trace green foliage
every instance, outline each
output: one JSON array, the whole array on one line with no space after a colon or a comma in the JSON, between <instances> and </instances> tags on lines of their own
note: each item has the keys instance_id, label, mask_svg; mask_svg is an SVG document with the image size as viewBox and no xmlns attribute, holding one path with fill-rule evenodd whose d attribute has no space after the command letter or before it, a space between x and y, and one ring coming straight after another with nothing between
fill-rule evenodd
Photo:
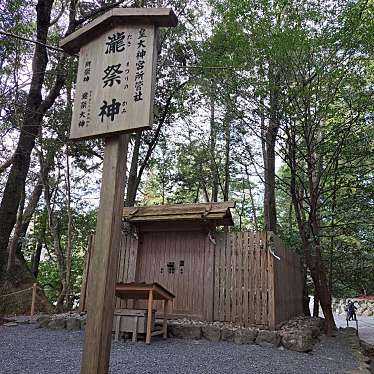
<instances>
[{"instance_id":1,"label":"green foliage","mask_svg":"<svg viewBox=\"0 0 374 374\"><path fill-rule=\"evenodd\" d=\"M292 248L303 255L303 245L290 194L291 177L290 144L295 139L296 186L301 192L306 223L311 217L311 210L308 166L315 161L309 159L311 147L318 159L318 214L321 226L319 235L324 263L332 277L333 293L337 296L353 296L365 288L369 294L373 292L373 203L374 199L373 168L374 164L373 87L374 70L373 55L374 40L373 3L364 1L346 2L222 0L210 0L202 6L201 2L173 0L169 4L179 16L178 28L161 30L160 37L162 48L157 71L154 130L142 133L137 172L141 166L146 167L139 187L137 203L142 205L212 201L216 189L219 202L223 199L226 182L229 188L229 199L236 200L235 229L255 228L255 215L259 229L264 227L263 208L263 129L274 117L280 124L276 146L277 176L277 208L280 236ZM59 54L50 51L45 83L45 91L51 88L59 69L66 68L67 80L62 93L44 119L43 130L38 138L26 187L26 202L38 180L40 154L54 156L48 179L61 248L66 251L68 222L66 152L70 158L73 228L72 293L79 293L88 236L94 231L103 149L101 140L70 143L68 139L77 62L72 57L64 67L59 64ZM24 101L30 84L22 82L29 77L30 58L34 46L16 39L2 36L0 42L0 135L7 139L1 146L0 165L11 155L24 113ZM41 199L26 237L22 239L22 251L30 265L38 243L43 247L38 279L45 286L50 301L55 301L60 287L60 281L53 241L47 222L45 201ZM5 1L0 6L0 24L2 29L31 38L35 37L34 9L20 1ZM64 31L65 16L50 29L48 43L57 45ZM85 1L78 8L79 15L87 14L97 6ZM4 185L6 173L0 177L0 188ZM53 17L59 14L57 2L53 10ZM156 1L148 1L146 5L156 6ZM129 156L135 146L132 140Z\"/></svg>"},{"instance_id":2,"label":"green foliage","mask_svg":"<svg viewBox=\"0 0 374 374\"><path fill-rule=\"evenodd\" d=\"M38 280L39 284L43 286L47 296L51 302L55 302L60 290L60 280L58 270L56 266L56 256L53 250L53 240L47 226L47 214L45 210L35 213L32 229L23 242L23 251L31 269L32 266L33 254L38 243L42 244L41 262L39 268ZM96 211L93 210L86 213L72 212L74 225L73 236L73 245L71 294L79 295L85 262L86 255L89 236L94 233L96 224ZM62 207L64 208L56 214L59 223L60 241L62 248L65 248L67 244L67 216L66 207Z\"/></svg>"}]
</instances>

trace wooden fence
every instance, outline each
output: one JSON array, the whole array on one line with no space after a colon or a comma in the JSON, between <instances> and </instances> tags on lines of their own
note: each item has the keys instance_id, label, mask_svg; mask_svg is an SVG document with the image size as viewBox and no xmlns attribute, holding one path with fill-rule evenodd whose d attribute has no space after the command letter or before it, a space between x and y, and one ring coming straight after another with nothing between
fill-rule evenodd
<instances>
[{"instance_id":1,"label":"wooden fence","mask_svg":"<svg viewBox=\"0 0 374 374\"><path fill-rule=\"evenodd\" d=\"M273 234L261 232L232 232L228 234L220 233L216 235L214 278L214 320L240 323L246 326L251 325L266 327L274 327L278 323L294 316L302 314L302 301L303 281L299 257L291 251L287 250L279 238Z\"/></svg>"},{"instance_id":2,"label":"wooden fence","mask_svg":"<svg viewBox=\"0 0 374 374\"><path fill-rule=\"evenodd\" d=\"M221 233L216 236L215 267L214 296L214 319L218 321L228 321L241 323L245 325L250 325L267 326L272 317L273 294L274 289L271 274L271 269L273 258L266 247L266 235L258 232L233 232L229 234Z\"/></svg>"},{"instance_id":3,"label":"wooden fence","mask_svg":"<svg viewBox=\"0 0 374 374\"><path fill-rule=\"evenodd\" d=\"M254 325L261 327L274 327L280 322L302 313L303 280L299 256L291 251L287 250L279 238L271 233L251 232L215 232L215 243L205 235L199 239L195 234L191 236L167 232L154 234L150 243L149 233L145 234L140 233L140 240L131 236L123 235L119 257L117 279L121 282L144 281L158 281L177 295L177 300L173 303L174 315L181 318L181 310L185 310L185 317L238 323L245 326ZM185 258L184 274L173 273L167 274L159 268L170 259ZM81 309L84 310L87 297L82 286ZM188 260L194 252L200 258L187 266ZM125 302L117 298L116 307L126 307ZM157 246L157 238L162 239L162 246ZM95 244L91 239L91 253ZM87 273L89 273L89 256L87 262ZM196 290L190 296L189 290Z\"/></svg>"},{"instance_id":4,"label":"wooden fence","mask_svg":"<svg viewBox=\"0 0 374 374\"><path fill-rule=\"evenodd\" d=\"M279 238L275 235L269 235L268 240L268 246L269 250L273 250L281 260L278 260L273 257L273 271L275 319L274 324L275 325L290 318L290 317L303 314L303 276L300 257L294 252L287 249Z\"/></svg>"}]
</instances>

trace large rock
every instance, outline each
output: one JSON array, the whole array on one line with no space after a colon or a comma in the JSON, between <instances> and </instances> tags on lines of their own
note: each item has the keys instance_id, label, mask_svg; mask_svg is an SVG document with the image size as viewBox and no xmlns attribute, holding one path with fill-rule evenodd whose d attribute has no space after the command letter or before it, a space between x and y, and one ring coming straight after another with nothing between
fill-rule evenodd
<instances>
[{"instance_id":1,"label":"large rock","mask_svg":"<svg viewBox=\"0 0 374 374\"><path fill-rule=\"evenodd\" d=\"M294 330L311 329L313 338L317 338L321 333L324 327L324 319L317 317L309 317L301 316L292 319L288 321L282 323L278 325L278 329L282 331L285 330Z\"/></svg>"},{"instance_id":2,"label":"large rock","mask_svg":"<svg viewBox=\"0 0 374 374\"><path fill-rule=\"evenodd\" d=\"M45 318L41 319L37 322L38 327L40 328L44 328L48 327L50 321L51 321L50 317Z\"/></svg>"},{"instance_id":3,"label":"large rock","mask_svg":"<svg viewBox=\"0 0 374 374\"><path fill-rule=\"evenodd\" d=\"M213 326L209 325L207 326L203 326L202 329L202 336L206 339L210 341L216 342L220 340L221 338L221 329L217 326Z\"/></svg>"},{"instance_id":4,"label":"large rock","mask_svg":"<svg viewBox=\"0 0 374 374\"><path fill-rule=\"evenodd\" d=\"M352 327L348 327L344 328L340 327L339 330L339 332L345 335L353 336L357 336L357 331L356 329Z\"/></svg>"},{"instance_id":5,"label":"large rock","mask_svg":"<svg viewBox=\"0 0 374 374\"><path fill-rule=\"evenodd\" d=\"M304 328L311 329L313 338L317 338L320 335L324 328L324 319L317 317L310 317L306 319L305 318L304 323L302 323L300 327L301 329Z\"/></svg>"},{"instance_id":6,"label":"large rock","mask_svg":"<svg viewBox=\"0 0 374 374\"><path fill-rule=\"evenodd\" d=\"M50 320L48 324L48 328L57 330L60 329L65 329L66 327L66 320L62 318L58 318L60 319L54 319Z\"/></svg>"},{"instance_id":7,"label":"large rock","mask_svg":"<svg viewBox=\"0 0 374 374\"><path fill-rule=\"evenodd\" d=\"M314 345L313 333L311 329L303 328L305 329L293 330L281 330L280 332L281 338L281 342L284 347L290 350L300 352L308 352L312 350Z\"/></svg>"},{"instance_id":8,"label":"large rock","mask_svg":"<svg viewBox=\"0 0 374 374\"><path fill-rule=\"evenodd\" d=\"M234 341L234 330L230 328L226 327L223 327L221 331L221 340L224 341Z\"/></svg>"},{"instance_id":9,"label":"large rock","mask_svg":"<svg viewBox=\"0 0 374 374\"><path fill-rule=\"evenodd\" d=\"M366 356L374 357L374 345L373 345L361 340L360 343L361 346Z\"/></svg>"},{"instance_id":10,"label":"large rock","mask_svg":"<svg viewBox=\"0 0 374 374\"><path fill-rule=\"evenodd\" d=\"M366 309L362 314L362 315L367 316L371 316L373 315L373 311L370 309Z\"/></svg>"},{"instance_id":11,"label":"large rock","mask_svg":"<svg viewBox=\"0 0 374 374\"><path fill-rule=\"evenodd\" d=\"M169 327L170 334L174 337L184 339L201 339L202 331L201 327L191 324L170 324Z\"/></svg>"},{"instance_id":12,"label":"large rock","mask_svg":"<svg viewBox=\"0 0 374 374\"><path fill-rule=\"evenodd\" d=\"M258 332L257 330L253 329L237 329L234 333L234 342L237 344L254 344L254 342L257 336Z\"/></svg>"},{"instance_id":13,"label":"large rock","mask_svg":"<svg viewBox=\"0 0 374 374\"><path fill-rule=\"evenodd\" d=\"M277 331L261 330L259 330L258 334L256 338L256 343L262 346L273 346L278 347L280 344L281 338Z\"/></svg>"},{"instance_id":14,"label":"large rock","mask_svg":"<svg viewBox=\"0 0 374 374\"><path fill-rule=\"evenodd\" d=\"M81 320L77 318L70 318L66 320L66 329L69 330L80 330L81 328Z\"/></svg>"},{"instance_id":15,"label":"large rock","mask_svg":"<svg viewBox=\"0 0 374 374\"><path fill-rule=\"evenodd\" d=\"M18 326L18 323L14 322L6 322L8 323L4 323L3 326L6 327L14 327Z\"/></svg>"},{"instance_id":16,"label":"large rock","mask_svg":"<svg viewBox=\"0 0 374 374\"><path fill-rule=\"evenodd\" d=\"M42 315L38 315L36 318L36 322L38 323L42 323L41 322L46 320L50 320L50 316L46 314L40 314Z\"/></svg>"}]
</instances>

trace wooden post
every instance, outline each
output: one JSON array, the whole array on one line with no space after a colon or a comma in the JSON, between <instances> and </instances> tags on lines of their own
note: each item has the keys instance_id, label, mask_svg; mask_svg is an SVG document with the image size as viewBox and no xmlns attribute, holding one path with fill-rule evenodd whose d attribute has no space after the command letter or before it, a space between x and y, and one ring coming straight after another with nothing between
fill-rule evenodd
<instances>
[{"instance_id":1,"label":"wooden post","mask_svg":"<svg viewBox=\"0 0 374 374\"><path fill-rule=\"evenodd\" d=\"M149 290L149 295L147 307L147 323L146 340L146 344L150 344L151 340L152 330L152 315L153 297L153 290Z\"/></svg>"},{"instance_id":2,"label":"wooden post","mask_svg":"<svg viewBox=\"0 0 374 374\"><path fill-rule=\"evenodd\" d=\"M163 339L167 339L167 318L168 304L168 300L164 300L163 305Z\"/></svg>"},{"instance_id":3,"label":"wooden post","mask_svg":"<svg viewBox=\"0 0 374 374\"><path fill-rule=\"evenodd\" d=\"M268 326L274 329L278 321L277 316L277 312L276 306L278 299L276 295L276 291L278 286L276 280L276 274L277 270L276 267L276 263L274 262L274 258L270 251L272 250L273 240L273 232L264 232L264 240L267 246L266 250L268 258L268 293L269 297L268 306Z\"/></svg>"},{"instance_id":4,"label":"wooden post","mask_svg":"<svg viewBox=\"0 0 374 374\"><path fill-rule=\"evenodd\" d=\"M59 44L65 52L72 54L79 52L79 59L75 100L70 132L70 139L83 139L102 137L106 138L100 205L97 220L95 246L91 258L86 294L89 296L87 322L81 368L81 374L104 374L108 372L111 343L112 322L115 304L115 289L123 203L128 136L118 134L129 133L151 128L153 121L153 112L159 27L176 27L178 18L170 8L115 8L109 10L101 16L63 39ZM115 78L110 78L108 70L117 67Z\"/></svg>"},{"instance_id":5,"label":"wooden post","mask_svg":"<svg viewBox=\"0 0 374 374\"><path fill-rule=\"evenodd\" d=\"M36 293L37 291L37 283L34 283L32 287L32 298L31 307L30 316L32 317L34 315L35 311Z\"/></svg>"},{"instance_id":6,"label":"wooden post","mask_svg":"<svg viewBox=\"0 0 374 374\"><path fill-rule=\"evenodd\" d=\"M91 260L92 264L90 281L88 285L88 292L90 299L88 306L87 323L85 333L84 346L81 367L81 374L103 374L108 373L112 334L112 327L115 302L115 289L118 252L120 242L121 222L123 203L128 140L128 135L121 135L106 138L99 212L97 218L95 242L95 248Z\"/></svg>"}]
</instances>

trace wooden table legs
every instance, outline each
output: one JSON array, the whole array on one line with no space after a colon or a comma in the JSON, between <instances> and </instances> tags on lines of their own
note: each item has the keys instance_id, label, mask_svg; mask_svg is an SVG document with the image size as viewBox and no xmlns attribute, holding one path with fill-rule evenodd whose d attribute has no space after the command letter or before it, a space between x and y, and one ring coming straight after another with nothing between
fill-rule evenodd
<instances>
[{"instance_id":1,"label":"wooden table legs","mask_svg":"<svg viewBox=\"0 0 374 374\"><path fill-rule=\"evenodd\" d=\"M152 316L153 298L153 292L152 289L149 293L147 308L147 323L146 340L146 344L150 344L152 331Z\"/></svg>"},{"instance_id":2,"label":"wooden table legs","mask_svg":"<svg viewBox=\"0 0 374 374\"><path fill-rule=\"evenodd\" d=\"M138 323L138 316L135 316L134 321L134 327L132 335L132 342L136 342L137 340Z\"/></svg>"},{"instance_id":3,"label":"wooden table legs","mask_svg":"<svg viewBox=\"0 0 374 374\"><path fill-rule=\"evenodd\" d=\"M167 339L167 317L166 317L168 306L168 300L164 300L163 307L163 338L166 339Z\"/></svg>"},{"instance_id":4,"label":"wooden table legs","mask_svg":"<svg viewBox=\"0 0 374 374\"><path fill-rule=\"evenodd\" d=\"M115 324L115 331L114 340L118 342L119 341L120 327L121 320L121 316L116 316L115 319L116 317Z\"/></svg>"}]
</instances>

